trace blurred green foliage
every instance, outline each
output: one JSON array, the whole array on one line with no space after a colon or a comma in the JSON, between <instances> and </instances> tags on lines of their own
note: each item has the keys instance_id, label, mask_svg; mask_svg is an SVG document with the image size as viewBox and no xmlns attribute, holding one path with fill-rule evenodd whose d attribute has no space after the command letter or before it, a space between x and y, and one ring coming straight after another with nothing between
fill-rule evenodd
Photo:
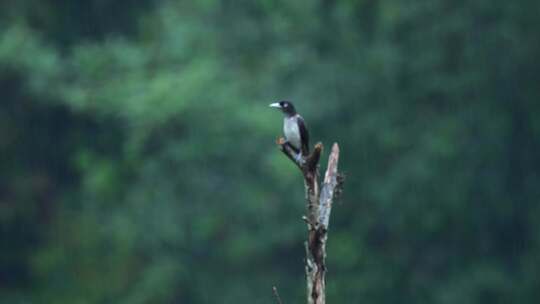
<instances>
[{"instance_id":1,"label":"blurred green foliage","mask_svg":"<svg viewBox=\"0 0 540 304\"><path fill-rule=\"evenodd\" d=\"M540 298L538 270L540 266L540 119L540 60L540 1L346 1L112 1L24 0L0 5L0 303L274 303L271 287L276 284L286 304L304 302L303 252L304 226L300 218L304 209L301 176L274 146L274 140L281 132L281 116L266 105L278 99L293 99L309 125L313 139L329 145L337 140L342 148L341 167L348 177L342 202L333 209L329 244L328 303L537 303Z\"/></svg>"}]
</instances>

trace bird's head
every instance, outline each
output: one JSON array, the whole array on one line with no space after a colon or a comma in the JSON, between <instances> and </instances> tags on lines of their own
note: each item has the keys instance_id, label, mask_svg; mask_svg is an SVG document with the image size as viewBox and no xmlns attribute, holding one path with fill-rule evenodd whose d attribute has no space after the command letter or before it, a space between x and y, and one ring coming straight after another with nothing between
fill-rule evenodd
<instances>
[{"instance_id":1,"label":"bird's head","mask_svg":"<svg viewBox=\"0 0 540 304\"><path fill-rule=\"evenodd\" d=\"M293 116L297 113L296 112L294 105L289 101L278 101L280 102L273 103L269 105L271 107L280 109L285 115L289 116Z\"/></svg>"}]
</instances>

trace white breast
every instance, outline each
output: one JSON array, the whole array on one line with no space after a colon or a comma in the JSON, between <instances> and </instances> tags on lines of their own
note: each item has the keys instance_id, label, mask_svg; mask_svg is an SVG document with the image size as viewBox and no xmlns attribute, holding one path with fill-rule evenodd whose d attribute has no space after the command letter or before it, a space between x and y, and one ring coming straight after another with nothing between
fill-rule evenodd
<instances>
[{"instance_id":1,"label":"white breast","mask_svg":"<svg viewBox=\"0 0 540 304\"><path fill-rule=\"evenodd\" d=\"M288 142L290 143L296 148L300 150L301 148L301 141L300 134L297 121L297 116L292 116L294 117L288 117L284 118L284 134Z\"/></svg>"}]
</instances>

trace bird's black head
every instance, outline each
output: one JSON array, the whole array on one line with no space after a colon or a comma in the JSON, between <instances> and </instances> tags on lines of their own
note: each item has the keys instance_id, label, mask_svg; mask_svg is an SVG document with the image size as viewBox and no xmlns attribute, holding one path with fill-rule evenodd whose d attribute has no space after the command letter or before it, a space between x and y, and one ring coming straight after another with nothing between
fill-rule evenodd
<instances>
[{"instance_id":1,"label":"bird's black head","mask_svg":"<svg viewBox=\"0 0 540 304\"><path fill-rule=\"evenodd\" d=\"M292 116L296 115L296 111L294 105L289 101L278 101L280 102L270 104L270 108L271 107L279 108L284 114L288 116Z\"/></svg>"}]
</instances>

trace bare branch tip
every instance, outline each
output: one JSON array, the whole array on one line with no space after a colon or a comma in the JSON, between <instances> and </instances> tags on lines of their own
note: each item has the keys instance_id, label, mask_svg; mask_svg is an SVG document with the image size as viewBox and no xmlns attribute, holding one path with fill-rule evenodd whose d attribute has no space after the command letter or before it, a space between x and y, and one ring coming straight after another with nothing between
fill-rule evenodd
<instances>
[{"instance_id":1,"label":"bare branch tip","mask_svg":"<svg viewBox=\"0 0 540 304\"><path fill-rule=\"evenodd\" d=\"M278 292L276 286L274 286L272 287L273 293L274 295L278 304L283 304L283 302L282 302Z\"/></svg>"}]
</instances>

